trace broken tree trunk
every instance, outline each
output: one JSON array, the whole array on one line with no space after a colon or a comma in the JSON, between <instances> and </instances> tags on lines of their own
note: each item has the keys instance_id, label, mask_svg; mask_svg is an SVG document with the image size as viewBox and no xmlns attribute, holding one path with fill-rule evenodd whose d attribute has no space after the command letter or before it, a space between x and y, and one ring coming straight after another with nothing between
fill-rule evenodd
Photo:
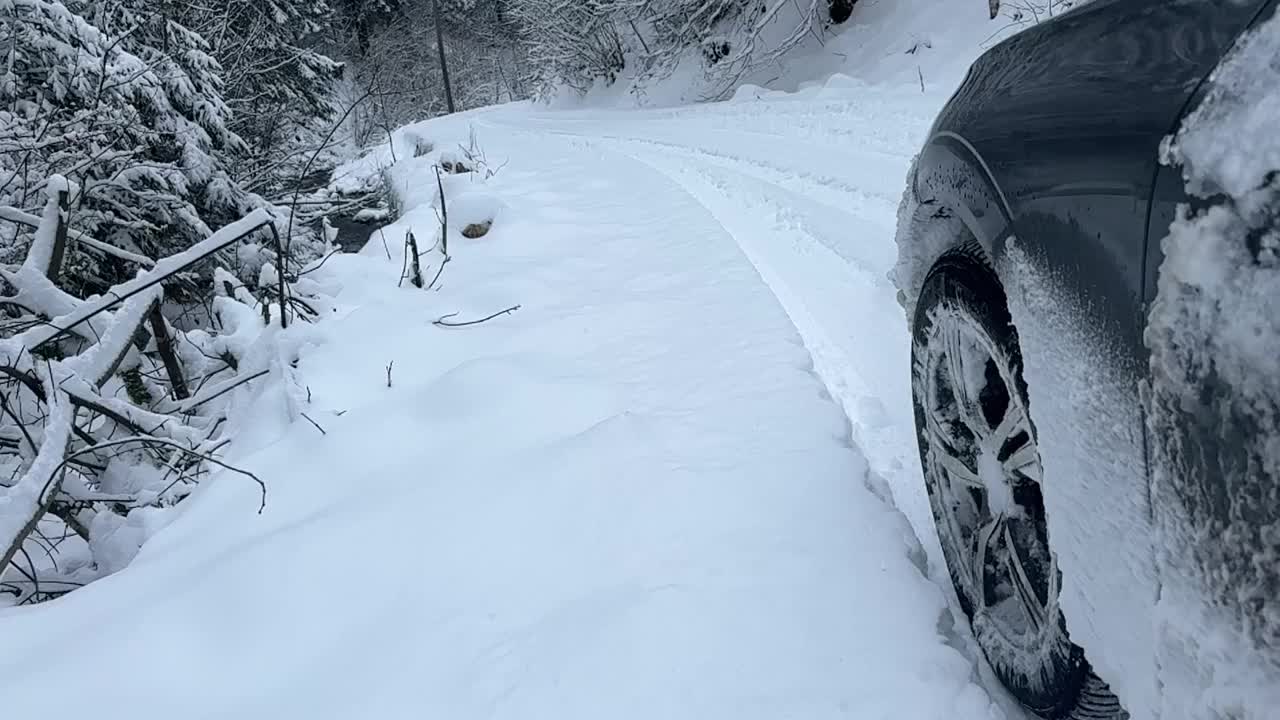
<instances>
[{"instance_id":1,"label":"broken tree trunk","mask_svg":"<svg viewBox=\"0 0 1280 720\"><path fill-rule=\"evenodd\" d=\"M165 320L161 312L159 303L154 303L148 315L149 322L152 334L156 341L157 351L160 356L171 384L174 398L178 400L184 400L190 395L172 337Z\"/></svg>"},{"instance_id":2,"label":"broken tree trunk","mask_svg":"<svg viewBox=\"0 0 1280 720\"><path fill-rule=\"evenodd\" d=\"M55 205L57 210L53 242L49 264L45 274L52 282L57 283L64 260L67 237L67 215L69 199L69 191L65 187L55 192L56 200L51 200L51 205Z\"/></svg>"},{"instance_id":3,"label":"broken tree trunk","mask_svg":"<svg viewBox=\"0 0 1280 720\"><path fill-rule=\"evenodd\" d=\"M421 265L418 246L416 239L411 230L406 232L406 250L410 256L410 280L413 285L420 289L424 287L424 282L421 270Z\"/></svg>"}]
</instances>

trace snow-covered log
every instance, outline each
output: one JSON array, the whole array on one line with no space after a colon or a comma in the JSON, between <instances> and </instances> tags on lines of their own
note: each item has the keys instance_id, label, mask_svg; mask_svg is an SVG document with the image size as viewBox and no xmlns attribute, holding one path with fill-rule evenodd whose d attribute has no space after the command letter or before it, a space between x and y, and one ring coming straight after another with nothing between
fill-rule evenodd
<instances>
[{"instance_id":1,"label":"snow-covered log","mask_svg":"<svg viewBox=\"0 0 1280 720\"><path fill-rule=\"evenodd\" d=\"M221 229L208 238L185 251L158 261L149 271L140 274L134 279L116 286L96 301L83 303L70 313L52 319L50 323L34 328L23 335L27 347L34 350L55 339L61 337L97 315L123 301L160 283L179 272L225 249L242 238L262 228L272 226L274 219L266 209L259 209L244 218ZM24 276L15 273L4 276L22 292Z\"/></svg>"},{"instance_id":2,"label":"snow-covered log","mask_svg":"<svg viewBox=\"0 0 1280 720\"><path fill-rule=\"evenodd\" d=\"M72 228L68 228L66 232L69 239L97 252L147 268L154 267L154 260L147 257L101 241ZM31 228L39 228L42 218L10 206L0 206L0 219Z\"/></svg>"}]
</instances>

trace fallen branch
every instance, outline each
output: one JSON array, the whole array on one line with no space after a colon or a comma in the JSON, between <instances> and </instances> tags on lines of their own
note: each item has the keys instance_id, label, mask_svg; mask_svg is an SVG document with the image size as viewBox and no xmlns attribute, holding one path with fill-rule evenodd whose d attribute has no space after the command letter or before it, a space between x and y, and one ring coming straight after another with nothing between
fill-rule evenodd
<instances>
[{"instance_id":1,"label":"fallen branch","mask_svg":"<svg viewBox=\"0 0 1280 720\"><path fill-rule=\"evenodd\" d=\"M155 261L150 258L128 251L98 240L82 232L68 228L67 235L69 239L104 254L148 268L154 267ZM4 220L33 229L38 228L40 221L39 217L10 206L0 206L0 220Z\"/></svg>"},{"instance_id":2,"label":"fallen branch","mask_svg":"<svg viewBox=\"0 0 1280 720\"><path fill-rule=\"evenodd\" d=\"M461 322L448 322L449 318L455 317L460 313L453 313L444 316L434 321L432 324L443 327L462 327L476 325L492 320L500 316L511 314L520 309L521 305L516 305L477 320Z\"/></svg>"},{"instance_id":3,"label":"fallen branch","mask_svg":"<svg viewBox=\"0 0 1280 720\"><path fill-rule=\"evenodd\" d=\"M30 337L24 337L29 350L33 351L65 334L86 321L137 294L145 291L167 279L171 276L228 247L248 235L266 226L273 226L273 219L265 209L259 209L239 221L229 224L188 250L166 258L156 263L153 269L132 280L116 286L103 297L93 302L86 302L66 317L60 318L57 326L36 328L28 333ZM5 273L8 280L13 281L9 273Z\"/></svg>"},{"instance_id":4,"label":"fallen branch","mask_svg":"<svg viewBox=\"0 0 1280 720\"><path fill-rule=\"evenodd\" d=\"M169 331L168 325L161 313L159 303L154 303L148 315L148 319L152 335L156 342L157 351L160 356L172 387L174 397L179 400L186 399L190 394L174 344L172 335Z\"/></svg>"},{"instance_id":5,"label":"fallen branch","mask_svg":"<svg viewBox=\"0 0 1280 720\"><path fill-rule=\"evenodd\" d=\"M66 454L70 441L74 412L70 403L52 404L39 451L22 477L4 492L5 512L0 515L0 544L4 549L0 559L0 569L8 567L26 539L36 527L48 509L63 480L68 462ZM45 389L46 394L57 390L50 378Z\"/></svg>"},{"instance_id":6,"label":"fallen branch","mask_svg":"<svg viewBox=\"0 0 1280 720\"><path fill-rule=\"evenodd\" d=\"M59 473L78 456L98 452L104 449L130 444L148 444L165 446L178 451L178 452L218 466L228 471L251 478L260 488L261 499L258 515L265 511L267 490L265 483L251 472L234 467L210 455L182 445L176 441L144 435L124 438L102 442L90 447L79 450L67 456L55 469L55 473ZM4 566L8 564L6 559Z\"/></svg>"},{"instance_id":7,"label":"fallen branch","mask_svg":"<svg viewBox=\"0 0 1280 720\"><path fill-rule=\"evenodd\" d=\"M270 373L269 369L265 369L250 375L232 378L212 386L200 392L176 406L175 412L183 414L191 412L197 407L213 400L240 386Z\"/></svg>"}]
</instances>

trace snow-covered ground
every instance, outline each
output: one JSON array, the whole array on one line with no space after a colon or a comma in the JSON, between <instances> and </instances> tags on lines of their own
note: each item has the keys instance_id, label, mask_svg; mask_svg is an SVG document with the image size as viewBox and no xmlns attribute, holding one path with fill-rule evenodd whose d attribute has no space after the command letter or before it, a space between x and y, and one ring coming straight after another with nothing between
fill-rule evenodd
<instances>
[{"instance_id":1,"label":"snow-covered ground","mask_svg":"<svg viewBox=\"0 0 1280 720\"><path fill-rule=\"evenodd\" d=\"M421 124L404 133L393 176L407 212L359 254L331 258L313 278L336 293L337 311L319 325L297 368L307 390L306 421L287 423L281 388L243 399L234 461L266 480L267 510L259 516L257 487L229 474L206 483L126 570L52 603L0 611L0 691L6 716L45 712L131 718L483 718L1000 718L1020 715L984 673L954 620L916 460L910 413L907 330L890 281L895 214L910 156L979 45L982 22L947 37L960 50L930 58L929 40L909 56L910 24L893 40L859 44L861 77L836 76L786 95L746 87L729 103L653 110L550 110L515 104ZM429 247L436 237L434 161L473 132L497 175L449 177L452 258L433 291L400 283L406 229ZM458 235L460 225L494 217L492 232L474 241ZM440 327L435 319L468 322L519 306L477 326ZM425 157L406 157L421 138L438 149ZM872 37L867 28L853 28L845 44ZM425 253L429 280L441 257Z\"/></svg>"}]
</instances>

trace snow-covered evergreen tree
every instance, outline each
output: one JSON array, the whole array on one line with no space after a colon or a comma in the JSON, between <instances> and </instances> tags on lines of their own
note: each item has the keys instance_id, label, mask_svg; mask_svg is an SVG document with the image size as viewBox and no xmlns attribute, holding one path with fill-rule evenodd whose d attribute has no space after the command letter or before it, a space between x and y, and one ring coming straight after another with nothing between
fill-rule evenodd
<instances>
[{"instance_id":1,"label":"snow-covered evergreen tree","mask_svg":"<svg viewBox=\"0 0 1280 720\"><path fill-rule=\"evenodd\" d=\"M167 3L136 0L6 0L0 7L0 35L10 42L10 56L0 89L0 203L29 208L40 202L44 182L55 173L73 179L82 189L73 200L72 224L102 240L155 257L186 246L210 234L210 229L246 212L254 203L230 178L220 157L244 150L244 143L230 126L231 110L223 99L219 67L202 38L160 11Z\"/></svg>"},{"instance_id":2,"label":"snow-covered evergreen tree","mask_svg":"<svg viewBox=\"0 0 1280 720\"><path fill-rule=\"evenodd\" d=\"M252 190L274 194L296 181L296 173L305 163L305 155L320 141L315 130L334 116L334 83L342 66L316 49L316 44L333 20L333 10L327 0L211 0L200 5L168 1L167 15L175 16L206 39L221 69L226 101L232 111L229 127L245 141L245 152L235 153L234 174Z\"/></svg>"},{"instance_id":3,"label":"snow-covered evergreen tree","mask_svg":"<svg viewBox=\"0 0 1280 720\"><path fill-rule=\"evenodd\" d=\"M341 44L348 47L347 53L353 58L362 58L369 53L372 36L377 30L386 26L396 18L403 16L404 8L401 0L335 0L338 18L336 34Z\"/></svg>"}]
</instances>

